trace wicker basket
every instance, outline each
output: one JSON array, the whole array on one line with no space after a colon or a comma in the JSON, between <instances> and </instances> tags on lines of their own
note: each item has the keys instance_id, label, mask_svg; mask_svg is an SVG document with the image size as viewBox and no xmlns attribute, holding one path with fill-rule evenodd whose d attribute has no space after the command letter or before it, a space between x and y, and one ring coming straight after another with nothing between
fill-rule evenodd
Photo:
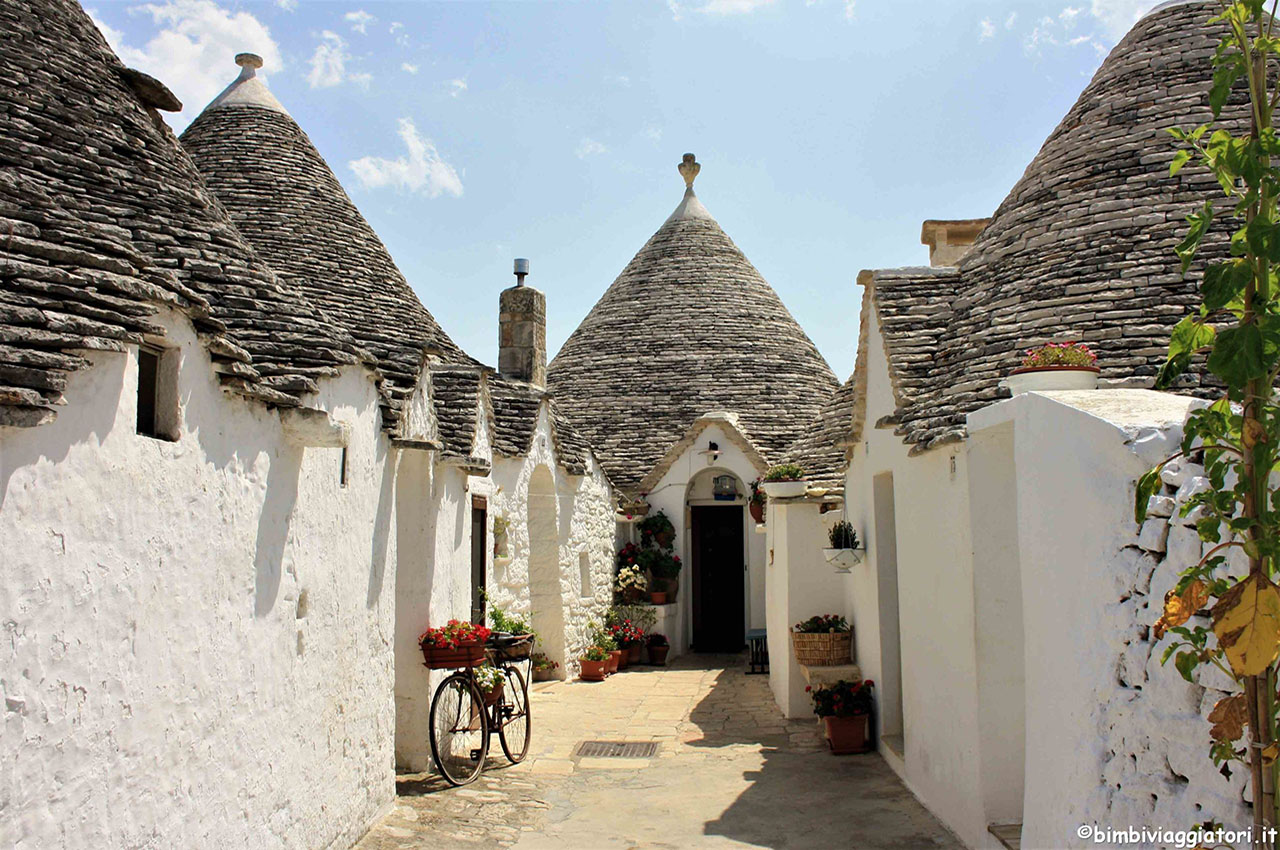
<instances>
[{"instance_id":1,"label":"wicker basket","mask_svg":"<svg viewBox=\"0 0 1280 850\"><path fill-rule=\"evenodd\" d=\"M421 647L424 657L425 666L431 669L453 669L478 666L485 661L485 647L481 644L461 645L457 649L435 647L423 645Z\"/></svg>"},{"instance_id":2,"label":"wicker basket","mask_svg":"<svg viewBox=\"0 0 1280 850\"><path fill-rule=\"evenodd\" d=\"M827 666L851 664L851 646L853 634L851 630L844 632L806 633L792 631L791 635L794 650L798 663L807 666Z\"/></svg>"},{"instance_id":3,"label":"wicker basket","mask_svg":"<svg viewBox=\"0 0 1280 850\"><path fill-rule=\"evenodd\" d=\"M524 660L530 656L533 645L533 635L521 635L519 642L500 647L488 647L485 652L491 663L510 662Z\"/></svg>"}]
</instances>

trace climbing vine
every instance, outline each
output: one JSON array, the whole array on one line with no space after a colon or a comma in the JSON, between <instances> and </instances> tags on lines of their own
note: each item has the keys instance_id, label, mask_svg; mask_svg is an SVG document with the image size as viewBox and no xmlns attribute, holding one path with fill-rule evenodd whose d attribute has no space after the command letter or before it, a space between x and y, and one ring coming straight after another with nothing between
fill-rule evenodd
<instances>
[{"instance_id":1,"label":"climbing vine","mask_svg":"<svg viewBox=\"0 0 1280 850\"><path fill-rule=\"evenodd\" d=\"M1205 168L1218 180L1225 201L1208 202L1188 217L1189 229L1176 251L1185 275L1213 221L1221 219L1232 222L1229 258L1205 264L1200 291L1202 304L1172 330L1168 358L1157 379L1157 387L1168 388L1198 355L1207 355L1206 367L1226 388L1218 399L1189 416L1180 452L1149 471L1138 481L1135 516L1141 523L1166 463L1182 456L1201 462L1210 486L1186 500L1181 512L1193 518L1206 550L1199 562L1184 567L1153 630L1155 638L1174 637L1161 660L1173 658L1178 671L1189 680L1203 664L1221 669L1239 689L1218 702L1209 716L1210 757L1229 775L1232 762L1248 766L1254 802L1255 838L1272 847L1265 828L1275 824L1277 767L1276 662L1280 641L1280 591L1275 582L1280 545L1280 491L1276 476L1280 445L1280 410L1272 391L1280 372L1280 216L1280 169L1272 164L1280 149L1273 122L1280 86L1272 85L1280 56L1280 32L1273 33L1275 1L1268 11L1266 0L1223 2L1212 22L1223 25L1226 32L1212 59L1211 124L1169 130L1181 145L1170 167L1171 176L1188 166ZM1248 133L1237 135L1218 121L1231 93L1247 87L1251 118ZM1195 624L1194 615L1208 606L1210 627Z\"/></svg>"}]
</instances>

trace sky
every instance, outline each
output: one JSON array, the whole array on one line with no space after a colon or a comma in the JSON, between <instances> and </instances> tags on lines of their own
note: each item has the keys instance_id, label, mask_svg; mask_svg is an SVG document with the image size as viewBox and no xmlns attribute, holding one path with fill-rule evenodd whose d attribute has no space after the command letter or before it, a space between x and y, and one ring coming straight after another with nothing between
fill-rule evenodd
<instances>
[{"instance_id":1,"label":"sky","mask_svg":"<svg viewBox=\"0 0 1280 850\"><path fill-rule=\"evenodd\" d=\"M861 292L855 281L860 269L928 264L919 228L925 218L979 218L992 214L1110 50L1153 0L924 0L537 0L422 2L270 0L88 0L86 7L124 62L164 80L186 107L166 118L179 133L236 75L235 52L261 53L268 85L309 135L426 305L456 342L483 362L496 363L498 291L512 284L512 258L531 259L530 283L548 295L548 351L555 352L682 197L683 183L676 169L684 152L694 152L703 168L695 184L699 197L782 299L841 379L853 371ZM661 316L646 318L645 333L661 333Z\"/></svg>"}]
</instances>

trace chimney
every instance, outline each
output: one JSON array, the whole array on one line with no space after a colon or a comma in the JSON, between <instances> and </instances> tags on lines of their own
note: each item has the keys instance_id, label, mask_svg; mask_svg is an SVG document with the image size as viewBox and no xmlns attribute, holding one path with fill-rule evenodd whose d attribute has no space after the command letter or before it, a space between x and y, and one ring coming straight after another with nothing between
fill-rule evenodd
<instances>
[{"instance_id":1,"label":"chimney","mask_svg":"<svg viewBox=\"0 0 1280 850\"><path fill-rule=\"evenodd\" d=\"M922 224L921 243L930 247L930 265L934 267L945 266L956 266L972 247L982 229L990 222L989 218L961 220L927 220Z\"/></svg>"},{"instance_id":2,"label":"chimney","mask_svg":"<svg viewBox=\"0 0 1280 850\"><path fill-rule=\"evenodd\" d=\"M516 285L500 292L499 341L498 371L504 376L529 382L543 388L546 383L546 343L545 339L546 309L545 294L524 284L524 278L529 272L529 260L516 258L513 269L517 279Z\"/></svg>"}]
</instances>

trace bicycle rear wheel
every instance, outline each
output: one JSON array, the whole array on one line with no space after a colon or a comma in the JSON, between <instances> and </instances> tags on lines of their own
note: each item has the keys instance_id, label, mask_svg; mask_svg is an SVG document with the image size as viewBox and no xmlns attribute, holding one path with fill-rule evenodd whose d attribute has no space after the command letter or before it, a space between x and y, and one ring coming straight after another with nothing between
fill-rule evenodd
<instances>
[{"instance_id":1,"label":"bicycle rear wheel","mask_svg":"<svg viewBox=\"0 0 1280 850\"><path fill-rule=\"evenodd\" d=\"M454 673L445 679L435 692L430 711L430 740L433 758L445 779L453 786L465 785L475 780L483 770L489 744L489 728L488 715L480 692L469 676L461 673Z\"/></svg>"},{"instance_id":2,"label":"bicycle rear wheel","mask_svg":"<svg viewBox=\"0 0 1280 850\"><path fill-rule=\"evenodd\" d=\"M524 759L528 751L531 734L531 716L529 707L527 686L521 673L515 666L508 666L503 668L505 684L496 712L500 742L505 755L513 763L518 763Z\"/></svg>"}]
</instances>

